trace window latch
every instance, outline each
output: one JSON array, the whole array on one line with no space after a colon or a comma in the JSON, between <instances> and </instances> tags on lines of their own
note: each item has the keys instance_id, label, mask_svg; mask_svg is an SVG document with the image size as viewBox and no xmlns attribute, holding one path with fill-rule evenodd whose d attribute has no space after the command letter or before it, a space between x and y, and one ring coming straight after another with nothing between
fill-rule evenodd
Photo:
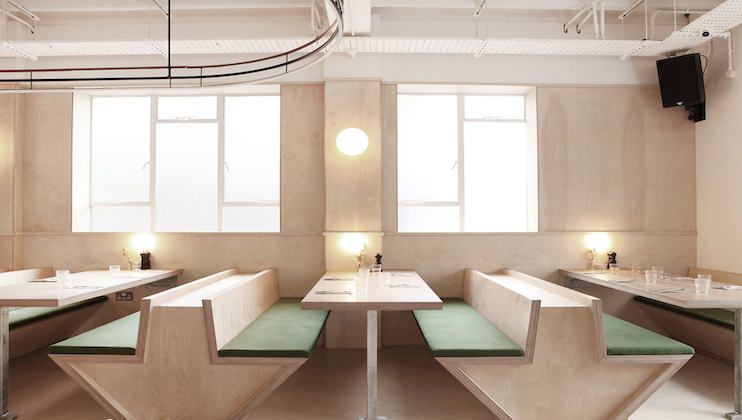
<instances>
[{"instance_id":1,"label":"window latch","mask_svg":"<svg viewBox=\"0 0 742 420\"><path fill-rule=\"evenodd\" d=\"M229 167L228 162L224 161L224 165L225 169L227 172L231 172L230 168Z\"/></svg>"},{"instance_id":2,"label":"window latch","mask_svg":"<svg viewBox=\"0 0 742 420\"><path fill-rule=\"evenodd\" d=\"M140 171L144 170L149 164L150 166L150 161L146 161L148 162L145 162L143 166L141 167Z\"/></svg>"}]
</instances>

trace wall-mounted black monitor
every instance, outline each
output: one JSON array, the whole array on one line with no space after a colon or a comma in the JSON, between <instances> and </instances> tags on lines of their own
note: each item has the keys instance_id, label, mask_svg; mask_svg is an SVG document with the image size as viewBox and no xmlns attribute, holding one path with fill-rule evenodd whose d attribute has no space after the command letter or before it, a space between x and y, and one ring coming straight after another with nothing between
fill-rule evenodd
<instances>
[{"instance_id":1,"label":"wall-mounted black monitor","mask_svg":"<svg viewBox=\"0 0 742 420\"><path fill-rule=\"evenodd\" d=\"M690 107L703 103L705 100L705 91L703 79L703 73L700 54L696 53L687 55L677 56L657 61L657 66L663 105L665 107L683 106Z\"/></svg>"}]
</instances>

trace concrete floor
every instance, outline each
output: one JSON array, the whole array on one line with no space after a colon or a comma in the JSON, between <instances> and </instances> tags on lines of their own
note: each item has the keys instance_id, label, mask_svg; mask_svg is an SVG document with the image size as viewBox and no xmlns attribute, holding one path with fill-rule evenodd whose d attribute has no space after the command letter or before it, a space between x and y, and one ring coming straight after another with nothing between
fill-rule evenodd
<instances>
[{"instance_id":1,"label":"concrete floor","mask_svg":"<svg viewBox=\"0 0 742 420\"><path fill-rule=\"evenodd\" d=\"M450 375L432 359L424 347L384 347L379 353L380 371L380 413L392 419L420 420L449 419L494 419L490 412ZM261 405L251 418L256 420L301 419L354 419L363 414L365 407L365 354L363 350L328 349L318 348L310 360ZM20 415L20 420L100 420L109 418L106 412L48 358L44 352L37 352L11 361L10 405L12 411ZM630 420L718 420L733 407L732 390L733 386L732 367L698 354L632 416Z\"/></svg>"}]
</instances>

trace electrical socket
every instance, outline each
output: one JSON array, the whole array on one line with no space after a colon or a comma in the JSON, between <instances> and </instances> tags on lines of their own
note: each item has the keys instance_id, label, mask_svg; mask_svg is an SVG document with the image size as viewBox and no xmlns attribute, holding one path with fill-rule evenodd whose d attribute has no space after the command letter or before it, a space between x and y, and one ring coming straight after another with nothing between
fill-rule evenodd
<instances>
[{"instance_id":1,"label":"electrical socket","mask_svg":"<svg viewBox=\"0 0 742 420\"><path fill-rule=\"evenodd\" d=\"M116 301L132 301L133 299L133 292L129 291L125 291L127 292L117 292L115 296Z\"/></svg>"}]
</instances>

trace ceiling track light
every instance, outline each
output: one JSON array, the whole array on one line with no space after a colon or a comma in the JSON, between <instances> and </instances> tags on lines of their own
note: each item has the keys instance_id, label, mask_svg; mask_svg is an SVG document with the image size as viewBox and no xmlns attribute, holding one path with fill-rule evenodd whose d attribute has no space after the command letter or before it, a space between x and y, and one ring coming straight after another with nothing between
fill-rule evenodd
<instances>
[{"instance_id":1,"label":"ceiling track light","mask_svg":"<svg viewBox=\"0 0 742 420\"><path fill-rule=\"evenodd\" d=\"M306 68L321 61L332 53L341 42L343 35L343 0L324 0L327 12L334 19L325 30L308 42L284 52L252 60L206 65L172 65L172 27L171 0L167 0L167 51L160 51L167 60L167 65L159 66L64 68L0 69L0 83L9 83L20 84L28 90L32 90L40 84L56 83L68 88L71 83L75 87L162 87L161 82L167 87L187 87L220 86L261 82L285 76L286 74ZM91 86L98 82L106 83L131 82L142 85L121 85ZM20 8L13 0L4 0L8 3ZM159 6L159 2L152 0Z\"/></svg>"}]
</instances>

